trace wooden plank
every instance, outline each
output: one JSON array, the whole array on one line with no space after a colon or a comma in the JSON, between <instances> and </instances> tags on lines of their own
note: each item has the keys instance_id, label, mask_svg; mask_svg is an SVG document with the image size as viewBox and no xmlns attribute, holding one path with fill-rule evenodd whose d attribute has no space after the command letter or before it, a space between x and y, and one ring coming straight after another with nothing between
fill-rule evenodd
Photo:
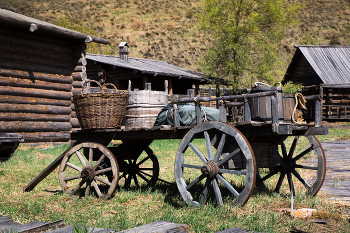
<instances>
[{"instance_id":1,"label":"wooden plank","mask_svg":"<svg viewBox=\"0 0 350 233\"><path fill-rule=\"evenodd\" d=\"M26 192L28 192L34 189L37 184L39 183L49 175L55 168L59 166L64 156L68 150L69 150L79 142L75 141L72 141L70 147L58 157L47 167L36 177L24 188L25 193Z\"/></svg>"},{"instance_id":2,"label":"wooden plank","mask_svg":"<svg viewBox=\"0 0 350 233\"><path fill-rule=\"evenodd\" d=\"M20 228L20 229L19 233L37 233L46 231L51 230L55 230L55 229L64 227L64 222L63 220L59 220L57 221L48 223L44 223L40 224L40 222L37 222L37 224L33 224L33 222L23 225Z\"/></svg>"},{"instance_id":3,"label":"wooden plank","mask_svg":"<svg viewBox=\"0 0 350 233\"><path fill-rule=\"evenodd\" d=\"M169 231L172 230L183 231L188 232L188 228L186 224L181 224L163 221L161 220L157 220L157 221L141 226L122 231L116 233L136 233L134 232L142 233L157 232L159 233L164 232L164 233Z\"/></svg>"},{"instance_id":4,"label":"wooden plank","mask_svg":"<svg viewBox=\"0 0 350 233\"><path fill-rule=\"evenodd\" d=\"M4 216L0 216L0 224L4 222L13 222L12 219L8 218L10 217Z\"/></svg>"}]
</instances>

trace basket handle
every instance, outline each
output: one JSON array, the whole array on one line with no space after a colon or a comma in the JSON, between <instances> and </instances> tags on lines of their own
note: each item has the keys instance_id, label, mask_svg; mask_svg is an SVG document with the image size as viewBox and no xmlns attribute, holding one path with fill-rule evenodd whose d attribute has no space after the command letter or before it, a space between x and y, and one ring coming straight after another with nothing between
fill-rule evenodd
<instances>
[{"instance_id":1,"label":"basket handle","mask_svg":"<svg viewBox=\"0 0 350 233\"><path fill-rule=\"evenodd\" d=\"M105 83L105 85L104 83L102 87L105 88L108 86L112 86L115 90L117 93L118 91L118 90L116 86L114 84L110 83Z\"/></svg>"},{"instance_id":2,"label":"basket handle","mask_svg":"<svg viewBox=\"0 0 350 233\"><path fill-rule=\"evenodd\" d=\"M102 94L104 94L103 88L100 83L94 80L86 80L86 81L83 86L82 90L82 94L84 94L84 90L85 90L87 84L91 82L95 82L100 88ZM85 94L87 94L86 92Z\"/></svg>"}]
</instances>

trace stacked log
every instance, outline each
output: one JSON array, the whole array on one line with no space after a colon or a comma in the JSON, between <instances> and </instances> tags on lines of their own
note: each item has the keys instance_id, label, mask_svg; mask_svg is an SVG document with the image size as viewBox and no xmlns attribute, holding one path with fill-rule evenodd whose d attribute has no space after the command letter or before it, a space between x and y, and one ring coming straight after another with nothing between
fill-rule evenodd
<instances>
[{"instance_id":1,"label":"stacked log","mask_svg":"<svg viewBox=\"0 0 350 233\"><path fill-rule=\"evenodd\" d=\"M67 76L35 72L22 71L7 69L0 69L0 132L15 132L23 135L26 142L68 141L70 137L69 131L72 129L71 120L71 90L72 80L71 76Z\"/></svg>"}]
</instances>

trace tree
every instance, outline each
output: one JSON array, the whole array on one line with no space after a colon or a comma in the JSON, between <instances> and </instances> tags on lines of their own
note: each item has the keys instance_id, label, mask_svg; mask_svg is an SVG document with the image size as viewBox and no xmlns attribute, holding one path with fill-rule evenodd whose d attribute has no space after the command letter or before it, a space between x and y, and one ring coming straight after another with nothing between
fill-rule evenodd
<instances>
[{"instance_id":1,"label":"tree","mask_svg":"<svg viewBox=\"0 0 350 233\"><path fill-rule=\"evenodd\" d=\"M283 55L280 50L281 40L287 30L293 25L297 23L297 11L300 6L289 3L285 0L204 0L200 23L201 28L207 34L210 45L201 58L201 66L207 74L232 81L233 87L236 91L239 85L246 85L256 80L263 81L270 83L280 80L278 76L285 71Z\"/></svg>"}]
</instances>

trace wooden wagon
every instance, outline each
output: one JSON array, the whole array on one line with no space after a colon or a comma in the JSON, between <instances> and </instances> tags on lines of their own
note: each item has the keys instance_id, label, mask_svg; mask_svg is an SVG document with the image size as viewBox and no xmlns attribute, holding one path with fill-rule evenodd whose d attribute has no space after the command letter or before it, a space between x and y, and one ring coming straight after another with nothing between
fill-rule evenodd
<instances>
[{"instance_id":1,"label":"wooden wagon","mask_svg":"<svg viewBox=\"0 0 350 233\"><path fill-rule=\"evenodd\" d=\"M159 165L157 157L149 146L153 140L168 139L182 139L177 151L175 162L175 176L178 189L186 203L193 206L198 206L216 199L218 206L228 201L236 205L242 205L246 203L251 195L256 184L260 184L265 187L264 183L268 183L271 177L279 174L278 181L274 183L276 192L281 189L285 176L289 185L287 189L294 193L293 175L300 182L305 189L307 195L314 196L320 189L325 178L326 166L325 154L320 143L314 135L324 135L328 133L328 129L321 126L320 109L320 96L309 96L304 99L315 101L315 123L293 123L280 117L279 110L282 104L276 91L241 95L224 96L215 98L204 97L176 99L171 101L174 106L174 126L160 126L149 128L82 130L71 132L72 145L39 175L25 187L25 191L30 191L59 165L59 180L63 191L71 195L89 196L93 190L99 198L105 199L112 196L121 180L125 188L131 187L132 183L138 188L142 182L146 185L154 185L159 178ZM180 126L177 104L190 102L195 104L197 124L193 126ZM220 121L212 121L202 122L201 109L201 102L218 101L220 113ZM254 102L257 98L266 99L269 117L264 119L260 117L253 121L251 109L254 109ZM226 109L233 106L243 106L243 112L242 119L237 123L227 123L226 115ZM305 149L299 150L299 137L306 137L308 144ZM121 140L122 144L116 147L109 147L111 140ZM286 139L291 136L295 138L287 151ZM287 106L284 111L290 112Z\"/></svg>"}]
</instances>

